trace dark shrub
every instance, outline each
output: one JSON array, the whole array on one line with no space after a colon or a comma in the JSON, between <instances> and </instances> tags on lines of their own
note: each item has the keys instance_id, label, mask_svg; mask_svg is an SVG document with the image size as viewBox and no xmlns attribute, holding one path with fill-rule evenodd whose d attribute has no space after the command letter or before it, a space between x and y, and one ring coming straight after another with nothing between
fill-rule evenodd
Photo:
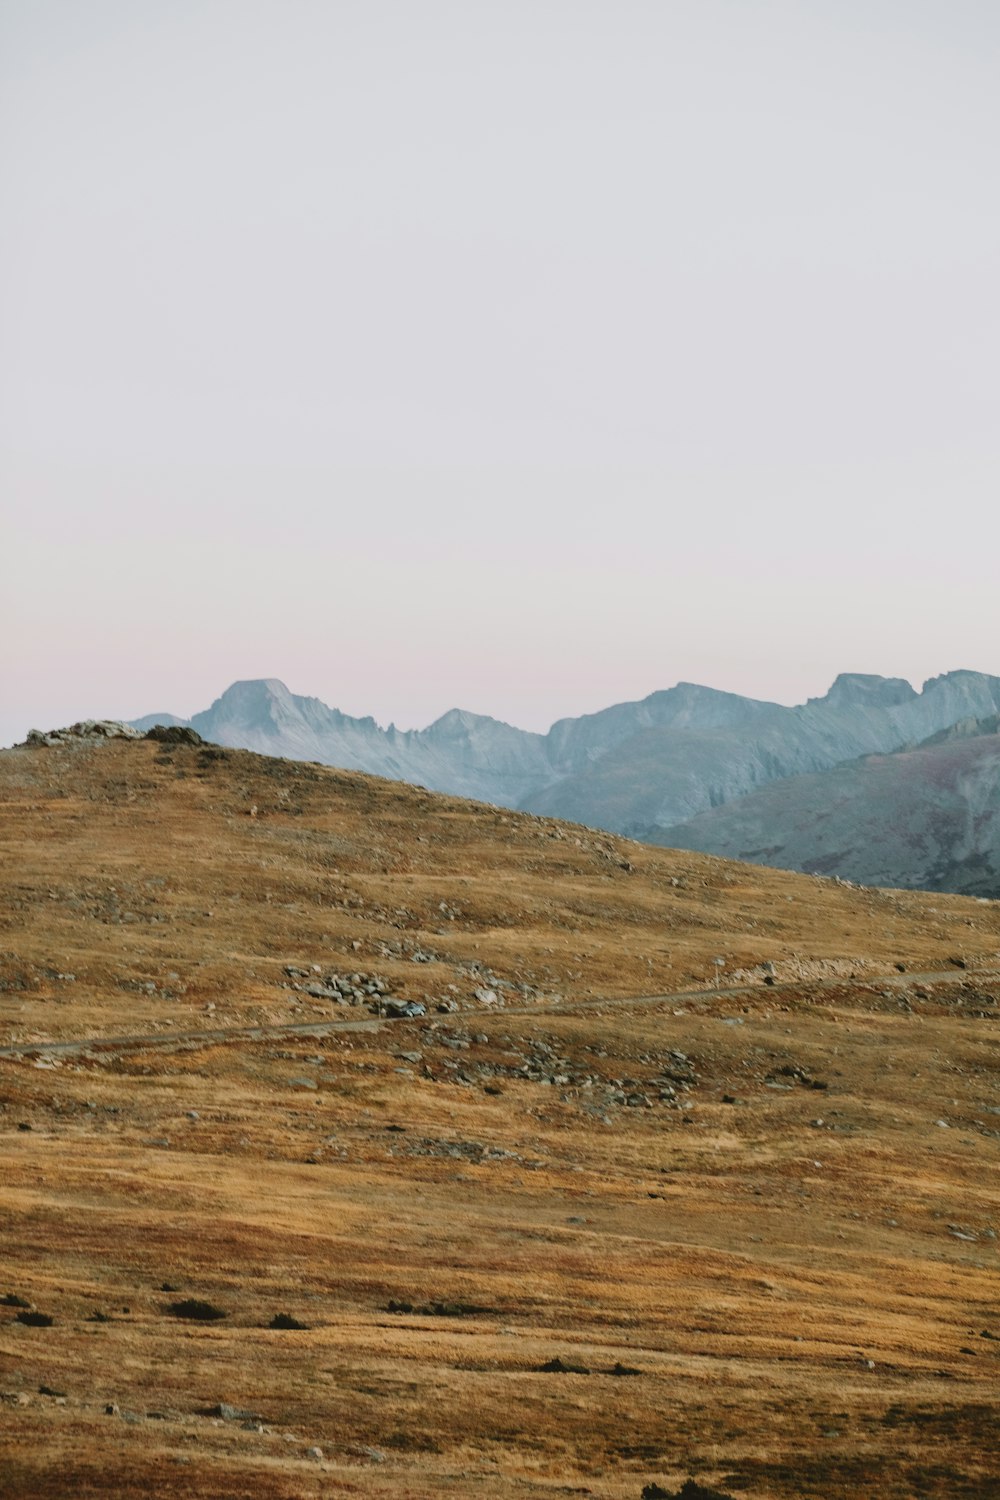
<instances>
[{"instance_id":1,"label":"dark shrub","mask_svg":"<svg viewBox=\"0 0 1000 1500\"><path fill-rule=\"evenodd\" d=\"M227 1317L226 1312L207 1302L196 1299L186 1299L179 1302L170 1304L168 1308L169 1313L176 1317L205 1321L214 1321Z\"/></svg>"},{"instance_id":2,"label":"dark shrub","mask_svg":"<svg viewBox=\"0 0 1000 1500\"><path fill-rule=\"evenodd\" d=\"M280 1313L273 1318L268 1326L272 1329L281 1330L306 1330L310 1326L285 1313Z\"/></svg>"}]
</instances>

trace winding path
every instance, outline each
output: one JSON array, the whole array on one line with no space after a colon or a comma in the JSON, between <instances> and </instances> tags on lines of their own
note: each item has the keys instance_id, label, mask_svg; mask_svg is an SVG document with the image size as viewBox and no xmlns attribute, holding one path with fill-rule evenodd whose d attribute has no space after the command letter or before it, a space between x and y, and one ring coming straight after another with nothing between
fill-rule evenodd
<instances>
[{"instance_id":1,"label":"winding path","mask_svg":"<svg viewBox=\"0 0 1000 1500\"><path fill-rule=\"evenodd\" d=\"M171 1032L28 1042L0 1047L0 1058L18 1058L87 1052L121 1052L159 1048L176 1050L182 1047L263 1040L285 1036L320 1036L340 1032L376 1032L387 1026L406 1024L394 1019L372 1018L253 1025ZM571 1014L586 1009L714 1000L748 994L760 995L765 986L757 983L738 986L704 988L649 995L616 997L587 997L530 1007L507 1008L491 1013L493 1019ZM777 982L769 988L776 999L783 991L840 987L850 983L866 987L892 985L902 988L917 983L966 983L970 978L987 983L1000 982L1000 970L963 971L952 968L947 970L868 975L854 981L838 976ZM453 1021L460 1024L469 1013L456 1012ZM474 1013L486 1020L486 1013Z\"/></svg>"}]
</instances>

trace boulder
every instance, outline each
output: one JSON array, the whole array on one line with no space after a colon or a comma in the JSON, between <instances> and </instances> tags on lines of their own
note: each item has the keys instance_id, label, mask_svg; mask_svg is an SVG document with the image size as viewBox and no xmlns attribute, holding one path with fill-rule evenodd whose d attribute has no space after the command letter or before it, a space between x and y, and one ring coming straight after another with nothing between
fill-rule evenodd
<instances>
[{"instance_id":1,"label":"boulder","mask_svg":"<svg viewBox=\"0 0 1000 1500\"><path fill-rule=\"evenodd\" d=\"M205 743L203 737L191 727L186 725L169 725L157 724L147 730L144 737L149 740L170 745L186 745L199 746Z\"/></svg>"},{"instance_id":2,"label":"boulder","mask_svg":"<svg viewBox=\"0 0 1000 1500\"><path fill-rule=\"evenodd\" d=\"M53 746L78 740L94 740L119 738L137 740L143 738L140 731L121 721L103 720L84 720L67 727L44 731L33 729L29 731L25 744L32 746Z\"/></svg>"}]
</instances>

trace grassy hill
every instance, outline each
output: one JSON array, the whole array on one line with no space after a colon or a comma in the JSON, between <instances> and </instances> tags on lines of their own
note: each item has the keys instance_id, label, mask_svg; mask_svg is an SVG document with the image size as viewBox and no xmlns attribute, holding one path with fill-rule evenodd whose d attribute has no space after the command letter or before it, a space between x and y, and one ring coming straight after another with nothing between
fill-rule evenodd
<instances>
[{"instance_id":1,"label":"grassy hill","mask_svg":"<svg viewBox=\"0 0 1000 1500\"><path fill-rule=\"evenodd\" d=\"M602 833L320 767L212 748L113 741L0 752L0 1202L5 1230L0 1338L0 1480L10 1496L315 1496L335 1494L637 1497L653 1482L672 1494L689 1474L733 1496L984 1496L1000 1485L995 1398L1000 1332L996 1293L1000 916L993 902L868 889L634 844ZM188 1302L209 1304L224 1317L185 1317ZM410 1001L423 1015L389 1018Z\"/></svg>"}]
</instances>

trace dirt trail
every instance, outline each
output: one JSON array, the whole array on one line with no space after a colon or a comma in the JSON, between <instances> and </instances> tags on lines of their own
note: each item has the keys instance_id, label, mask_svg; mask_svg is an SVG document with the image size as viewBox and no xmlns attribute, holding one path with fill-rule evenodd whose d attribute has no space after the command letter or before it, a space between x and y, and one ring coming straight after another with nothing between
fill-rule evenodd
<instances>
[{"instance_id":1,"label":"dirt trail","mask_svg":"<svg viewBox=\"0 0 1000 1500\"><path fill-rule=\"evenodd\" d=\"M71 1054L90 1050L108 1052L155 1047L170 1050L201 1044L258 1041L285 1036L321 1036L338 1032L376 1032L387 1026L401 1024L394 1018L372 1018L286 1023L106 1037L37 1041L0 1047L0 1058L35 1056L52 1053ZM590 997L529 1007L506 1008L495 1015L505 1018L572 1014L586 1009L619 1009L646 1005L703 1002L750 994L760 995L765 988L758 983L738 986L689 989L675 992L625 997ZM889 985L902 988L912 984L968 982L969 971L948 970L866 976L862 980L848 981L842 975L774 983L766 992L776 997L789 990L834 988L853 983L865 988ZM975 977L986 982L1000 982L1000 971L977 971ZM459 1024L469 1013L454 1013L451 1019Z\"/></svg>"}]
</instances>

